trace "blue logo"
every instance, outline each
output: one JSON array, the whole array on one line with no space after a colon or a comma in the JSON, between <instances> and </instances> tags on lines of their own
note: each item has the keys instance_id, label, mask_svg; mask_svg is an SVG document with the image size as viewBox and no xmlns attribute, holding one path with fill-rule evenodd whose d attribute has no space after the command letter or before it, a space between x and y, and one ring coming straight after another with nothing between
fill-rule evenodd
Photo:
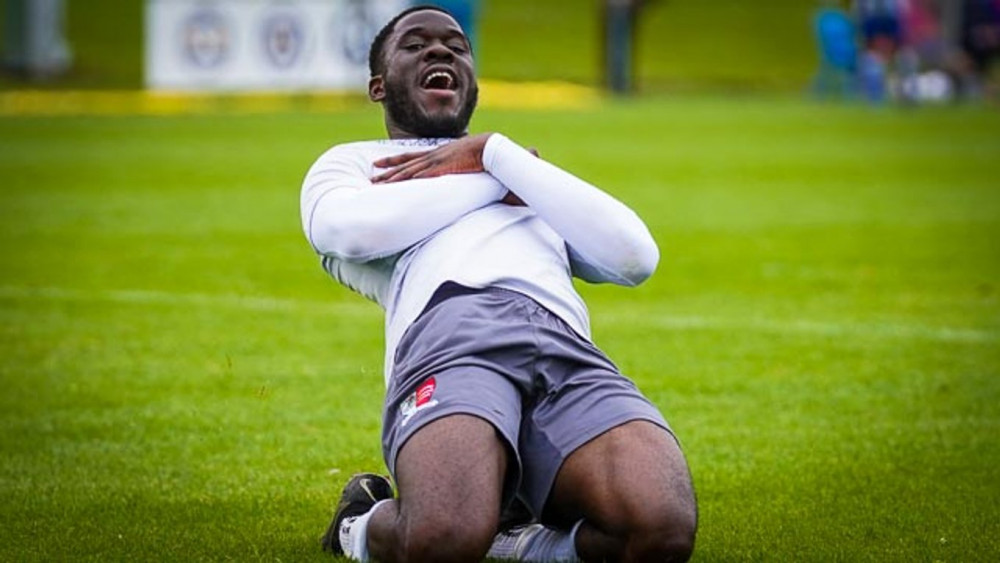
<instances>
[{"instance_id":1,"label":"blue logo","mask_svg":"<svg viewBox=\"0 0 1000 563\"><path fill-rule=\"evenodd\" d=\"M232 33L225 19L219 12L209 9L201 9L191 14L184 22L182 26L183 49L186 59L195 66L207 69L216 68L223 64L229 57L232 40Z\"/></svg>"},{"instance_id":2,"label":"blue logo","mask_svg":"<svg viewBox=\"0 0 1000 563\"><path fill-rule=\"evenodd\" d=\"M369 48L378 30L374 15L364 0L349 0L346 6L343 21L333 21L334 28L342 30L340 49L346 59L354 65L363 66L367 64Z\"/></svg>"},{"instance_id":3,"label":"blue logo","mask_svg":"<svg viewBox=\"0 0 1000 563\"><path fill-rule=\"evenodd\" d=\"M295 13L282 12L271 15L264 20L261 30L264 49L268 59L275 67L283 69L292 67L297 63L303 50L305 35L302 19Z\"/></svg>"}]
</instances>

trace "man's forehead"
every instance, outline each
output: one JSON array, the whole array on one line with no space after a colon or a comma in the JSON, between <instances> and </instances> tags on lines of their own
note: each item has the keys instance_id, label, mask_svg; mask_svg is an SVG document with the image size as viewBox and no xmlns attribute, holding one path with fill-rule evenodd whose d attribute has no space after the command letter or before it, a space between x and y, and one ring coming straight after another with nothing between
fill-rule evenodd
<instances>
[{"instance_id":1,"label":"man's forehead","mask_svg":"<svg viewBox=\"0 0 1000 563\"><path fill-rule=\"evenodd\" d=\"M421 10L405 15L395 26L395 36L400 37L409 33L435 31L443 31L455 34L461 34L464 38L464 32L456 21L449 15L443 12L427 9L429 10Z\"/></svg>"}]
</instances>

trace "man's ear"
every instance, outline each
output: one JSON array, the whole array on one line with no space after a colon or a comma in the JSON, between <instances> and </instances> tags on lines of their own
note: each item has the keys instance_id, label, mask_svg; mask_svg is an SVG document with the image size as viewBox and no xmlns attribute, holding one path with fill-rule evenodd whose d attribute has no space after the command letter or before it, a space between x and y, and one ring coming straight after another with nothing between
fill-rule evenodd
<instances>
[{"instance_id":1,"label":"man's ear","mask_svg":"<svg viewBox=\"0 0 1000 563\"><path fill-rule=\"evenodd\" d=\"M380 75L376 75L369 80L368 91L369 99L374 102L381 102L385 97L385 93L384 78Z\"/></svg>"}]
</instances>

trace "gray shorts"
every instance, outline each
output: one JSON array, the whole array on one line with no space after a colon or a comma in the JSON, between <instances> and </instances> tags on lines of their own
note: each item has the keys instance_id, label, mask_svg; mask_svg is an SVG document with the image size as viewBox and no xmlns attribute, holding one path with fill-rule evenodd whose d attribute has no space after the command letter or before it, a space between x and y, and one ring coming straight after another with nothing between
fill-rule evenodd
<instances>
[{"instance_id":1,"label":"gray shorts","mask_svg":"<svg viewBox=\"0 0 1000 563\"><path fill-rule=\"evenodd\" d=\"M451 283L443 285L422 314L407 330L398 345L383 414L383 454L391 473L395 476L395 461L402 445L424 425L450 414L470 414L489 421L504 439L513 454L504 493L505 503L517 495L539 518L558 471L565 459L576 449L611 428L633 420L647 420L671 431L661 414L597 347L573 331L565 322L533 300L516 292L498 288L473 290Z\"/></svg>"}]
</instances>

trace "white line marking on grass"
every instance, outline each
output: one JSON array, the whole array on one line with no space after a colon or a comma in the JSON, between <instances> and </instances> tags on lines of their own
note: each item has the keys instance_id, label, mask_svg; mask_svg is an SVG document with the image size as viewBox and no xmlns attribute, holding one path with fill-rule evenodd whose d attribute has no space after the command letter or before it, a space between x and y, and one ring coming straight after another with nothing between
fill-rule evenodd
<instances>
[{"instance_id":1,"label":"white line marking on grass","mask_svg":"<svg viewBox=\"0 0 1000 563\"><path fill-rule=\"evenodd\" d=\"M733 332L741 331L831 337L894 338L904 340L923 340L965 343L995 343L1000 341L1000 331L923 325L868 322L851 322L843 323L808 320L746 319L690 315L684 316L647 314L639 318L614 314L595 314L596 319L603 323L651 326L658 329L678 331L694 331L699 330ZM214 307L242 310L347 315L380 315L375 305L354 298L349 302L328 302L283 298L221 294L182 293L152 290L87 290L47 287L0 286L0 299L28 299L70 301L102 301L127 304Z\"/></svg>"},{"instance_id":2,"label":"white line marking on grass","mask_svg":"<svg viewBox=\"0 0 1000 563\"><path fill-rule=\"evenodd\" d=\"M946 342L979 343L994 343L1000 341L1000 331L947 327L939 327L914 324L901 324L870 322L852 322L842 323L807 320L759 319L747 319L695 316L645 315L641 318L612 315L595 315L601 320L624 324L646 325L665 330L684 331L700 330L737 332L742 331L835 337L895 338L905 340L926 340Z\"/></svg>"},{"instance_id":3,"label":"white line marking on grass","mask_svg":"<svg viewBox=\"0 0 1000 563\"><path fill-rule=\"evenodd\" d=\"M151 305L188 305L206 307L218 307L243 310L357 315L378 314L377 306L359 301L341 303L267 297L219 294L182 293L152 290L83 290L48 287L34 287L0 286L0 299L33 299L67 301L102 301L128 304Z\"/></svg>"}]
</instances>

